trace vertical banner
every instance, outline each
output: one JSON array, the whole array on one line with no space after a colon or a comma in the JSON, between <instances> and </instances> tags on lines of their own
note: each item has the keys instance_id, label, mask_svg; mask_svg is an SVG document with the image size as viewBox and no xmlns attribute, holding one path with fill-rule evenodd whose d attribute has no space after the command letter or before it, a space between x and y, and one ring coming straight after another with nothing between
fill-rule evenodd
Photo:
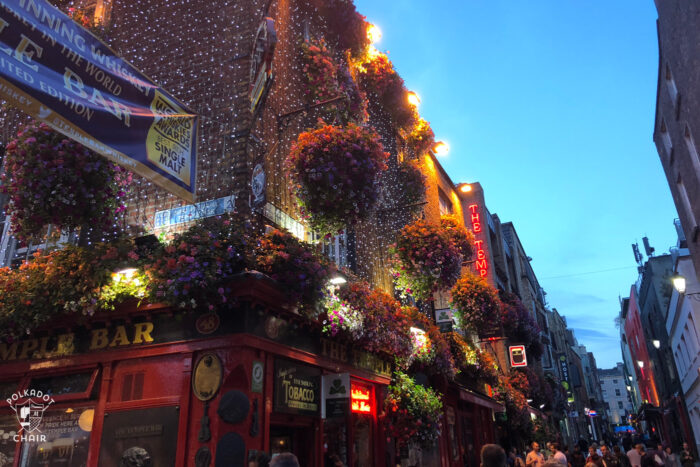
<instances>
[{"instance_id":1,"label":"vertical banner","mask_svg":"<svg viewBox=\"0 0 700 467\"><path fill-rule=\"evenodd\" d=\"M196 167L197 116L91 34L45 0L3 0L0 4L0 97L60 132L189 202L194 202Z\"/></svg>"}]
</instances>

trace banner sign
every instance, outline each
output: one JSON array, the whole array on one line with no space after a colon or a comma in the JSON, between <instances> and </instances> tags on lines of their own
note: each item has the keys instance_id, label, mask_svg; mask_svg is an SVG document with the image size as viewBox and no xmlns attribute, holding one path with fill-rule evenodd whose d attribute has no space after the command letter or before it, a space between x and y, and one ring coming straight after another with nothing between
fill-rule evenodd
<instances>
[{"instance_id":1,"label":"banner sign","mask_svg":"<svg viewBox=\"0 0 700 467\"><path fill-rule=\"evenodd\" d=\"M189 202L194 202L196 166L197 118L193 113L86 30L45 0L3 0L0 5L0 98L71 138Z\"/></svg>"}]
</instances>

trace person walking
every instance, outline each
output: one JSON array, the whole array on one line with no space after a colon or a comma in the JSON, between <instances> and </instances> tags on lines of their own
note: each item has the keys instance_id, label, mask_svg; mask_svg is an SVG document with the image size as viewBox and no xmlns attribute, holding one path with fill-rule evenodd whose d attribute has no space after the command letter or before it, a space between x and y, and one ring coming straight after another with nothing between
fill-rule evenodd
<instances>
[{"instance_id":1,"label":"person walking","mask_svg":"<svg viewBox=\"0 0 700 467\"><path fill-rule=\"evenodd\" d=\"M565 454L561 450L558 442L551 443L552 454L550 460L554 460L560 464L564 467L568 467L568 462Z\"/></svg>"},{"instance_id":2,"label":"person walking","mask_svg":"<svg viewBox=\"0 0 700 467\"><path fill-rule=\"evenodd\" d=\"M631 464L629 459L626 454L622 451L618 445L614 445L613 448L613 452L618 461L619 466L622 467L631 467Z\"/></svg>"},{"instance_id":3,"label":"person walking","mask_svg":"<svg viewBox=\"0 0 700 467\"><path fill-rule=\"evenodd\" d=\"M531 446L532 450L528 454L526 458L526 467L543 467L545 463L544 456L540 452L540 445L536 442L532 442Z\"/></svg>"},{"instance_id":4,"label":"person walking","mask_svg":"<svg viewBox=\"0 0 700 467\"><path fill-rule=\"evenodd\" d=\"M683 467L694 467L696 459L694 457L687 442L683 442L683 448L680 454L680 462Z\"/></svg>"},{"instance_id":5,"label":"person walking","mask_svg":"<svg viewBox=\"0 0 700 467\"><path fill-rule=\"evenodd\" d=\"M682 467L678 455L672 452L671 446L667 446L665 449L664 467Z\"/></svg>"},{"instance_id":6,"label":"person walking","mask_svg":"<svg viewBox=\"0 0 700 467\"><path fill-rule=\"evenodd\" d=\"M629 460L631 464L631 467L641 467L641 463L642 453L644 449L642 443L638 443L626 453Z\"/></svg>"},{"instance_id":7,"label":"person walking","mask_svg":"<svg viewBox=\"0 0 700 467\"><path fill-rule=\"evenodd\" d=\"M482 447L481 454L481 467L506 467L507 461L506 455L504 450L498 445L494 444L486 444Z\"/></svg>"},{"instance_id":8,"label":"person walking","mask_svg":"<svg viewBox=\"0 0 700 467\"><path fill-rule=\"evenodd\" d=\"M575 444L573 452L571 455L571 461L572 467L584 467L586 462L585 456L584 455L579 444Z\"/></svg>"},{"instance_id":9,"label":"person walking","mask_svg":"<svg viewBox=\"0 0 700 467\"><path fill-rule=\"evenodd\" d=\"M293 453L285 452L274 456L271 461L269 465L271 467L300 467L298 459Z\"/></svg>"}]
</instances>

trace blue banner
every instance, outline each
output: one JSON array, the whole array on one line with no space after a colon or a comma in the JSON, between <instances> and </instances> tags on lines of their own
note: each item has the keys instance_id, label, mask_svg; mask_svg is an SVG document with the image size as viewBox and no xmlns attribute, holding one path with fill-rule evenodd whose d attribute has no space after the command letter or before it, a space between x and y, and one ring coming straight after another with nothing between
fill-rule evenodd
<instances>
[{"instance_id":1,"label":"blue banner","mask_svg":"<svg viewBox=\"0 0 700 467\"><path fill-rule=\"evenodd\" d=\"M196 171L197 116L115 53L110 48L45 0L2 0L0 7L0 97L60 132L190 202L194 202Z\"/></svg>"}]
</instances>

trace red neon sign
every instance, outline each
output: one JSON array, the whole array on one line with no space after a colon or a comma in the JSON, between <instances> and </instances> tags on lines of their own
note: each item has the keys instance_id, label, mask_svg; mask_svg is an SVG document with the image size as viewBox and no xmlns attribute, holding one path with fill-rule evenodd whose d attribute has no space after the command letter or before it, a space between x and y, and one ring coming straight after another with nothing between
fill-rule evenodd
<instances>
[{"instance_id":1,"label":"red neon sign","mask_svg":"<svg viewBox=\"0 0 700 467\"><path fill-rule=\"evenodd\" d=\"M351 386L351 411L355 413L372 413L371 394L371 389L362 387L355 386Z\"/></svg>"},{"instance_id":2,"label":"red neon sign","mask_svg":"<svg viewBox=\"0 0 700 467\"><path fill-rule=\"evenodd\" d=\"M479 275L483 277L487 275L487 270L488 268L486 255L483 247L484 241L482 240L476 240L474 243L476 250L476 256L475 267ZM475 234L482 232L482 225L479 212L477 212L478 206L477 204L468 205L471 215L472 229Z\"/></svg>"}]
</instances>

